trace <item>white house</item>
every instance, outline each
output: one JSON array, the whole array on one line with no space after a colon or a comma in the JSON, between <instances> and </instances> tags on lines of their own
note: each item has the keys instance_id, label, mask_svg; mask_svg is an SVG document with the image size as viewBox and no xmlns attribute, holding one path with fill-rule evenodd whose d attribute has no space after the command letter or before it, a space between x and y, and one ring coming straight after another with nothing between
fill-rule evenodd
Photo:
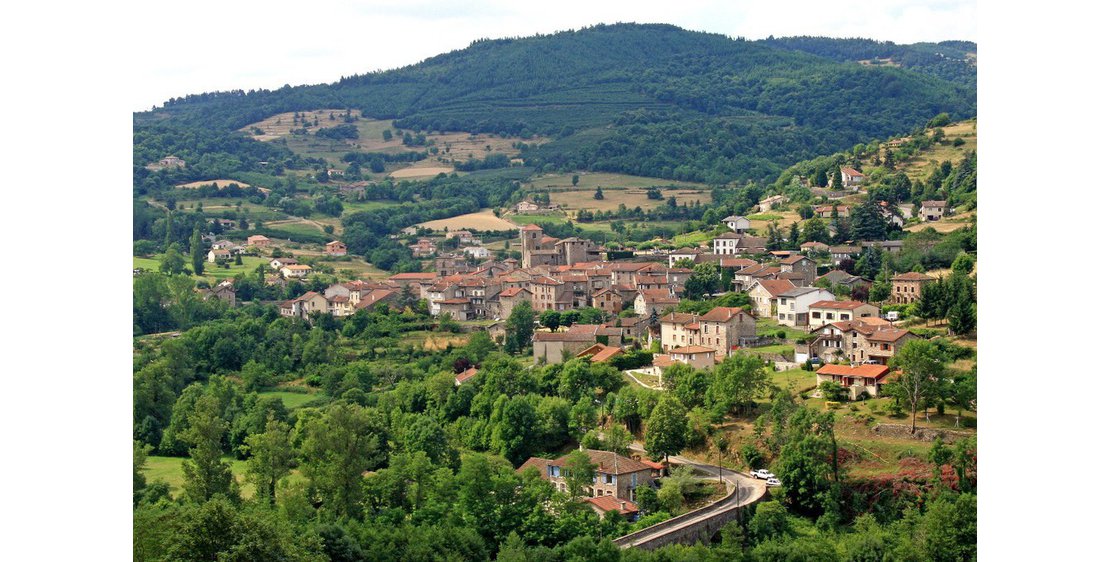
<instances>
[{"instance_id":1,"label":"white house","mask_svg":"<svg viewBox=\"0 0 1110 562\"><path fill-rule=\"evenodd\" d=\"M463 249L463 252L478 259L484 259L489 257L490 253L488 249L484 247L480 246L473 246L471 247L467 247Z\"/></svg>"},{"instance_id":2,"label":"white house","mask_svg":"<svg viewBox=\"0 0 1110 562\"><path fill-rule=\"evenodd\" d=\"M729 232L713 239L713 254L718 255L735 255L742 236L734 232Z\"/></svg>"},{"instance_id":3,"label":"white house","mask_svg":"<svg viewBox=\"0 0 1110 562\"><path fill-rule=\"evenodd\" d=\"M750 229L750 220L745 217L739 216L729 216L722 220L733 232L741 232Z\"/></svg>"},{"instance_id":4,"label":"white house","mask_svg":"<svg viewBox=\"0 0 1110 562\"><path fill-rule=\"evenodd\" d=\"M814 287L798 287L780 293L777 298L777 323L786 326L807 326L809 322L809 308L813 303L835 299L835 295L826 289Z\"/></svg>"},{"instance_id":5,"label":"white house","mask_svg":"<svg viewBox=\"0 0 1110 562\"><path fill-rule=\"evenodd\" d=\"M864 181L864 176L861 172L850 167L841 167L841 177L843 186L857 192L859 185Z\"/></svg>"},{"instance_id":6,"label":"white house","mask_svg":"<svg viewBox=\"0 0 1110 562\"><path fill-rule=\"evenodd\" d=\"M280 271L285 278L303 278L312 273L312 269L310 266L297 264L283 266Z\"/></svg>"}]
</instances>

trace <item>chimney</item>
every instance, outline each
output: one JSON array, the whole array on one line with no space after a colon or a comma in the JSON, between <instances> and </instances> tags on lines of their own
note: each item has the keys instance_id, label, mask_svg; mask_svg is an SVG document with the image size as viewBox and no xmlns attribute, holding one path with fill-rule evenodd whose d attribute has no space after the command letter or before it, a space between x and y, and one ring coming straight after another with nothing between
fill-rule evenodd
<instances>
[{"instance_id":1,"label":"chimney","mask_svg":"<svg viewBox=\"0 0 1110 562\"><path fill-rule=\"evenodd\" d=\"M620 502L620 509L621 511L625 511L626 509L626 502L622 500Z\"/></svg>"}]
</instances>

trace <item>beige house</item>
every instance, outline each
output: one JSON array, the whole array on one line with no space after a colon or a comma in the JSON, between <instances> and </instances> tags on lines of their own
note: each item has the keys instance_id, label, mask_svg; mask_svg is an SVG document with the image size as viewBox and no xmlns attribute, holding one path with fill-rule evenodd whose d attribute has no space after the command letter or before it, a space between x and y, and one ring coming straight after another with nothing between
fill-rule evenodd
<instances>
[{"instance_id":1,"label":"beige house","mask_svg":"<svg viewBox=\"0 0 1110 562\"><path fill-rule=\"evenodd\" d=\"M865 177L861 172L850 167L841 167L840 171L843 186L857 192L859 186L862 184Z\"/></svg>"},{"instance_id":2,"label":"beige house","mask_svg":"<svg viewBox=\"0 0 1110 562\"><path fill-rule=\"evenodd\" d=\"M782 195L774 195L759 201L758 208L761 213L767 212L775 208L780 205L785 204L789 199Z\"/></svg>"},{"instance_id":3,"label":"beige house","mask_svg":"<svg viewBox=\"0 0 1110 562\"><path fill-rule=\"evenodd\" d=\"M832 382L847 389L850 400L857 400L865 393L872 398L880 396L880 390L885 378L889 373L889 368L885 365L861 365L853 367L833 364L825 364L815 372L818 386L823 382Z\"/></svg>"},{"instance_id":4,"label":"beige house","mask_svg":"<svg viewBox=\"0 0 1110 562\"><path fill-rule=\"evenodd\" d=\"M645 315L653 313L651 312L661 313L667 308L676 306L680 303L680 299L674 296L669 289L645 289L638 292L634 301L634 311L639 315Z\"/></svg>"},{"instance_id":5,"label":"beige house","mask_svg":"<svg viewBox=\"0 0 1110 562\"><path fill-rule=\"evenodd\" d=\"M765 317L775 317L777 298L783 293L794 288L794 284L787 280L769 279L757 279L748 291L753 312L758 316Z\"/></svg>"},{"instance_id":6,"label":"beige house","mask_svg":"<svg viewBox=\"0 0 1110 562\"><path fill-rule=\"evenodd\" d=\"M907 304L917 301L921 296L923 286L927 283L937 281L935 277L915 272L902 273L891 278L892 284L890 301L896 304Z\"/></svg>"},{"instance_id":7,"label":"beige house","mask_svg":"<svg viewBox=\"0 0 1110 562\"><path fill-rule=\"evenodd\" d=\"M347 254L347 245L338 240L329 242L325 246L325 253L330 256L342 256Z\"/></svg>"},{"instance_id":8,"label":"beige house","mask_svg":"<svg viewBox=\"0 0 1110 562\"><path fill-rule=\"evenodd\" d=\"M702 315L674 312L660 318L660 337L662 349L666 352L678 348L697 346L712 349L716 355L723 357L731 355L734 349L751 342L756 336L756 318L739 307L717 307Z\"/></svg>"},{"instance_id":9,"label":"beige house","mask_svg":"<svg viewBox=\"0 0 1110 562\"><path fill-rule=\"evenodd\" d=\"M214 263L218 261L228 261L231 257L231 252L226 249L213 249L209 251L207 258L207 262Z\"/></svg>"},{"instance_id":10,"label":"beige house","mask_svg":"<svg viewBox=\"0 0 1110 562\"><path fill-rule=\"evenodd\" d=\"M268 237L261 235L252 235L247 238L247 246L268 247L272 245L272 241Z\"/></svg>"},{"instance_id":11,"label":"beige house","mask_svg":"<svg viewBox=\"0 0 1110 562\"><path fill-rule=\"evenodd\" d=\"M879 317L880 309L876 306L871 304L857 301L838 301L830 299L813 303L809 307L809 315L808 324L811 329L836 322L856 320L867 317Z\"/></svg>"},{"instance_id":12,"label":"beige house","mask_svg":"<svg viewBox=\"0 0 1110 562\"><path fill-rule=\"evenodd\" d=\"M750 220L745 217L733 215L725 218L721 221L728 226L733 232L742 232L751 228Z\"/></svg>"},{"instance_id":13,"label":"beige house","mask_svg":"<svg viewBox=\"0 0 1110 562\"><path fill-rule=\"evenodd\" d=\"M667 352L672 361L677 362L685 363L696 369L703 369L712 368L715 364L715 349L697 345L686 346L671 349Z\"/></svg>"},{"instance_id":14,"label":"beige house","mask_svg":"<svg viewBox=\"0 0 1110 562\"><path fill-rule=\"evenodd\" d=\"M591 464L597 467L589 492L591 497L602 497L609 496L630 502L635 501L635 490L638 485L652 482L652 467L644 463L607 451L588 449L583 451L589 456ZM567 492L567 467L569 454L554 460L532 457L525 461L516 471L520 473L533 468L539 471L541 477L556 486L559 491Z\"/></svg>"},{"instance_id":15,"label":"beige house","mask_svg":"<svg viewBox=\"0 0 1110 562\"><path fill-rule=\"evenodd\" d=\"M311 274L313 271L309 265L296 264L283 266L280 271L285 278L303 278Z\"/></svg>"},{"instance_id":16,"label":"beige house","mask_svg":"<svg viewBox=\"0 0 1110 562\"><path fill-rule=\"evenodd\" d=\"M556 332L536 332L533 337L533 355L535 363L548 364L555 364L560 363L567 359L575 357L578 353L597 343L597 337L592 334L586 333Z\"/></svg>"},{"instance_id":17,"label":"beige house","mask_svg":"<svg viewBox=\"0 0 1110 562\"><path fill-rule=\"evenodd\" d=\"M283 302L279 308L282 316L291 317L307 318L311 313L318 312L326 314L329 312L329 304L327 299L322 295L318 293L310 291L295 299Z\"/></svg>"},{"instance_id":18,"label":"beige house","mask_svg":"<svg viewBox=\"0 0 1110 562\"><path fill-rule=\"evenodd\" d=\"M922 201L918 214L918 217L923 221L936 221L941 219L948 213L949 209L946 201L940 200Z\"/></svg>"}]
</instances>

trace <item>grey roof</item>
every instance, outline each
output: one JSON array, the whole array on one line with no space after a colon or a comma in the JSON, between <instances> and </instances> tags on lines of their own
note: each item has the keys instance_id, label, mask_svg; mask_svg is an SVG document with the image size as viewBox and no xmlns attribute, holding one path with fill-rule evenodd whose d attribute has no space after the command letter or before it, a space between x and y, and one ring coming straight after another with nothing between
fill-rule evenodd
<instances>
[{"instance_id":1,"label":"grey roof","mask_svg":"<svg viewBox=\"0 0 1110 562\"><path fill-rule=\"evenodd\" d=\"M798 287L781 293L777 296L782 297L788 297L786 298L801 296L812 292L821 290L820 288L814 287Z\"/></svg>"}]
</instances>

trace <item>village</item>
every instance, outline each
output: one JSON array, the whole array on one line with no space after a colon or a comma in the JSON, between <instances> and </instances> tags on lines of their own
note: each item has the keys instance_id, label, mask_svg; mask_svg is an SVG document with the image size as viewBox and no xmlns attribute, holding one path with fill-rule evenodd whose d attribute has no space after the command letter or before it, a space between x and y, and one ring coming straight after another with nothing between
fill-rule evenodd
<instances>
[{"instance_id":1,"label":"village","mask_svg":"<svg viewBox=\"0 0 1110 562\"><path fill-rule=\"evenodd\" d=\"M338 282L278 303L281 316L311 321L316 314L345 317L379 305L398 308L415 303L433 317L461 323L466 330L485 330L497 344L506 342L506 322L515 308L525 303L538 317L530 345L534 364L554 364L578 357L606 363L631 351L651 350L650 362L627 370L640 383L662 388L662 370L676 362L707 370L735 354L756 353L775 371L813 367L815 387L826 381L842 386L851 400L881 396L889 361L907 342L920 337L905 327L896 310L883 314L884 307L902 308L917 301L936 276L911 271L892 276L889 299L869 303L868 291L873 281L839 268L858 259L865 250L897 254L903 245L899 239L835 245L807 241L797 250L767 250L767 237L754 235L749 218L730 215L721 221L728 229L701 246L662 251L643 251L609 260L610 251L586 239L549 237L534 223L519 228L520 258L493 259L476 234L464 229L444 232L450 250L424 236L410 248L414 256L429 261L433 271L394 274L385 279ZM227 240L214 240L207 261L219 264L247 251L266 253L275 243L264 235L251 235L242 246ZM280 251L269 263L268 285L308 279L315 271ZM712 264L728 282L727 289L709 294L687 295L688 282L699 264ZM701 313L677 311L683 300L710 300L730 293L746 296L746 306L717 306ZM950 212L944 201L925 201L919 208L920 221L937 221ZM202 292L236 305L234 282L226 280ZM852 207L837 204L814 207L815 217L850 216ZM846 166L840 170L846 191L858 192L863 175ZM347 246L337 239L322 246L324 256L345 256ZM755 212L765 212L788 202L778 194L761 201ZM512 210L533 213L554 210L525 199ZM903 213L882 207L884 218L901 225ZM806 335L788 342L774 326ZM589 311L590 323L579 321L574 311ZM457 385L475 373L459 373ZM544 322L543 314L556 317L554 325Z\"/></svg>"}]
</instances>

